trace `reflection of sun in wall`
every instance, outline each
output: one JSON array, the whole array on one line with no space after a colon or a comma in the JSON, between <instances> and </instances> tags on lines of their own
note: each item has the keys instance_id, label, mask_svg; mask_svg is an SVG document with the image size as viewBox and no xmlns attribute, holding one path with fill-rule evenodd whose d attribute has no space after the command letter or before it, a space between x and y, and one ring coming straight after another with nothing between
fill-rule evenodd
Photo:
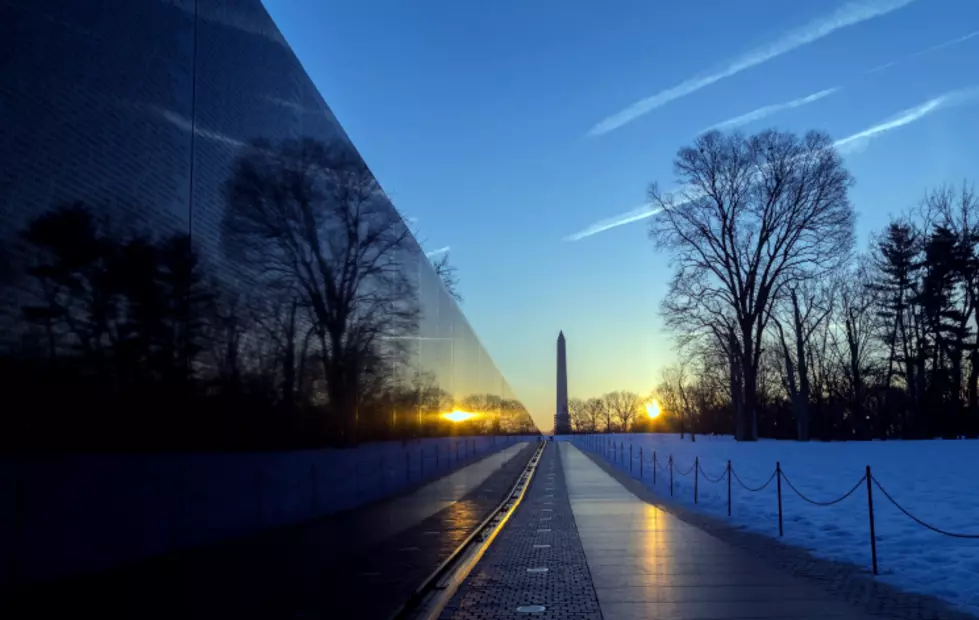
<instances>
[{"instance_id":1,"label":"reflection of sun in wall","mask_svg":"<svg viewBox=\"0 0 979 620\"><path fill-rule=\"evenodd\" d=\"M653 400L645 405L646 410L647 414L650 418L654 419L660 416L662 411L660 406L657 400L653 398Z\"/></svg>"},{"instance_id":2,"label":"reflection of sun in wall","mask_svg":"<svg viewBox=\"0 0 979 620\"><path fill-rule=\"evenodd\" d=\"M453 422L462 422L470 419L476 416L476 414L463 411L455 410L449 413L443 414L443 417Z\"/></svg>"}]
</instances>

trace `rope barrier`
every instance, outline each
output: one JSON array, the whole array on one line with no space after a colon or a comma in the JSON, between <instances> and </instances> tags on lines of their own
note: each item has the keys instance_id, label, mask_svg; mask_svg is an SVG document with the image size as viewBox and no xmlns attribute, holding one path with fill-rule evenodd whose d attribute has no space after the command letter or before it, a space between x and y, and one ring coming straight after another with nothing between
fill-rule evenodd
<instances>
[{"instance_id":1,"label":"rope barrier","mask_svg":"<svg viewBox=\"0 0 979 620\"><path fill-rule=\"evenodd\" d=\"M711 483L715 483L723 481L726 477L727 472L726 468L718 477L714 478L710 477L706 472L701 466L700 472L703 477L707 481Z\"/></svg>"},{"instance_id":2,"label":"rope barrier","mask_svg":"<svg viewBox=\"0 0 979 620\"><path fill-rule=\"evenodd\" d=\"M732 468L731 472L735 480L746 490L750 492L758 492L765 489L776 477L777 471L773 471L770 477L764 484L759 487L755 488L750 487L744 483L733 468Z\"/></svg>"},{"instance_id":3,"label":"rope barrier","mask_svg":"<svg viewBox=\"0 0 979 620\"><path fill-rule=\"evenodd\" d=\"M692 474L696 465L692 464L690 468L685 472L681 471L677 466L674 460L674 473L681 476L686 476Z\"/></svg>"},{"instance_id":4,"label":"rope barrier","mask_svg":"<svg viewBox=\"0 0 979 620\"><path fill-rule=\"evenodd\" d=\"M795 493L802 499L808 503L818 506L831 506L839 503L851 496L855 492L866 482L866 475L862 476L850 490L840 497L836 499L828 501L820 501L814 500L806 496L794 486L783 470L781 473L782 478Z\"/></svg>"},{"instance_id":5,"label":"rope barrier","mask_svg":"<svg viewBox=\"0 0 979 620\"><path fill-rule=\"evenodd\" d=\"M918 524L932 531L949 537L965 539L979 539L979 534L967 534L951 532L941 529L926 522L915 516L902 506L885 490L874 476L871 476L871 480L881 492L898 510Z\"/></svg>"}]
</instances>

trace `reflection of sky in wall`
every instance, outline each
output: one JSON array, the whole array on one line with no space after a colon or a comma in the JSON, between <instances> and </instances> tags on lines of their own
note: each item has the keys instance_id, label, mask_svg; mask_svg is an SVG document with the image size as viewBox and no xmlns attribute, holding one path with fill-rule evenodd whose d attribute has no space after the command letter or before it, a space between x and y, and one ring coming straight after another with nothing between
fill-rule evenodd
<instances>
[{"instance_id":1,"label":"reflection of sky in wall","mask_svg":"<svg viewBox=\"0 0 979 620\"><path fill-rule=\"evenodd\" d=\"M347 131L400 208L423 224L428 251L449 245L460 276L466 314L519 395L543 425L554 416L554 339L561 328L568 337L569 393L584 396L615 389L648 390L674 354L657 312L669 274L667 257L653 252L647 239L646 188L654 180L664 189L676 187L671 165L673 154L705 128L721 123L748 133L772 126L799 132L820 128L838 140L857 183L850 196L857 208L860 244L891 215L915 204L929 186L979 177L977 100L969 94L979 83L979 4L970 0L829 0L817 3L774 3L755 0L721 3L639 3L605 12L588 3L501 1L489 13L476 5L442 0L422 5L386 0L365 4L327 5L309 0L266 0L267 7Z\"/></svg>"}]
</instances>

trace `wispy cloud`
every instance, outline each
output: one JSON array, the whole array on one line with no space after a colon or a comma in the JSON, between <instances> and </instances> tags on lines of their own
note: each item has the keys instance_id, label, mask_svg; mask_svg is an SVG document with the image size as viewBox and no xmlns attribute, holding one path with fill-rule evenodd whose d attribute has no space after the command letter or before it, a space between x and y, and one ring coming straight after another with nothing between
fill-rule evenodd
<instances>
[{"instance_id":1,"label":"wispy cloud","mask_svg":"<svg viewBox=\"0 0 979 620\"><path fill-rule=\"evenodd\" d=\"M646 219L655 215L662 210L646 203L627 212L596 222L576 233L569 235L564 238L565 241L577 241L608 230L621 226Z\"/></svg>"},{"instance_id":2,"label":"wispy cloud","mask_svg":"<svg viewBox=\"0 0 979 620\"><path fill-rule=\"evenodd\" d=\"M790 101L761 107L749 112L718 123L709 127L701 132L717 129L729 129L737 127L762 119L779 112L786 110L800 107L827 97L839 91L841 87L827 89Z\"/></svg>"},{"instance_id":3,"label":"wispy cloud","mask_svg":"<svg viewBox=\"0 0 979 620\"><path fill-rule=\"evenodd\" d=\"M915 122L941 109L972 102L979 98L979 87L975 87L948 92L899 113L890 119L847 137L836 141L834 145L841 153L852 153L863 149L872 140L887 132Z\"/></svg>"},{"instance_id":4,"label":"wispy cloud","mask_svg":"<svg viewBox=\"0 0 979 620\"><path fill-rule=\"evenodd\" d=\"M979 30L978 30L965 35L939 44L912 55L912 57L918 57L932 53L958 44L979 36Z\"/></svg>"},{"instance_id":5,"label":"wispy cloud","mask_svg":"<svg viewBox=\"0 0 979 620\"><path fill-rule=\"evenodd\" d=\"M440 255L448 252L451 250L451 246L444 246L444 247L431 251L425 253L426 257L433 258Z\"/></svg>"},{"instance_id":6,"label":"wispy cloud","mask_svg":"<svg viewBox=\"0 0 979 620\"><path fill-rule=\"evenodd\" d=\"M941 109L967 104L979 101L979 86L952 91L938 96L899 113L890 119L836 141L833 145L842 153L853 153L863 149L874 139L890 131L915 122ZM598 221L575 233L565 237L564 241L578 241L620 226L647 219L659 213L662 209L646 204L623 213ZM676 199L680 190L672 192Z\"/></svg>"},{"instance_id":7,"label":"wispy cloud","mask_svg":"<svg viewBox=\"0 0 979 620\"><path fill-rule=\"evenodd\" d=\"M892 61L867 70L864 74L871 74L886 70L908 60L924 56L949 47L954 46L979 36L979 30L967 34L938 44L921 51L913 53L901 61Z\"/></svg>"},{"instance_id":8,"label":"wispy cloud","mask_svg":"<svg viewBox=\"0 0 979 620\"><path fill-rule=\"evenodd\" d=\"M870 74L886 70L899 64L895 61L891 62L885 63L881 65L877 66L866 71L865 74Z\"/></svg>"},{"instance_id":9,"label":"wispy cloud","mask_svg":"<svg viewBox=\"0 0 979 620\"><path fill-rule=\"evenodd\" d=\"M847 3L828 15L818 18L799 28L789 31L768 44L750 51L730 62L725 68L710 74L689 79L673 87L641 100L602 120L589 130L588 136L600 136L623 126L659 107L704 88L714 83L825 37L836 31L890 13L909 4L915 0L860 0Z\"/></svg>"}]
</instances>

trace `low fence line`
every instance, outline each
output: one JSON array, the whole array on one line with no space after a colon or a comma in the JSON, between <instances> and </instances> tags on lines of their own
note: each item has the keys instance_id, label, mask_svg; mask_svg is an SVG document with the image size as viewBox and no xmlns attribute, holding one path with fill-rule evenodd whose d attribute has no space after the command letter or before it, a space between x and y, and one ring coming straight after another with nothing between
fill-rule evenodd
<instances>
[{"instance_id":1,"label":"low fence line","mask_svg":"<svg viewBox=\"0 0 979 620\"><path fill-rule=\"evenodd\" d=\"M711 477L702 469L699 456L695 456L693 464L685 471L677 467L673 454L669 455L665 469L658 463L657 450L653 450L649 462L653 466L652 485L657 486L657 470L669 476L669 494L674 497L674 474L685 477L693 474L693 498L695 504L699 503L699 481L702 476L709 483L727 482L727 516L732 515L732 478L747 492L761 492L775 480L777 489L778 525L780 537L784 535L782 497L782 485L783 481L792 492L805 502L815 506L826 507L838 504L855 494L862 487L866 487L869 525L870 551L873 575L878 575L873 486L900 512L922 527L944 536L963 539L979 539L979 533L960 533L948 531L928 523L913 514L899 503L881 484L871 471L871 466L867 465L864 473L849 490L840 496L829 500L816 500L809 497L795 486L777 461L774 471L761 486L753 487L743 482L729 459L724 471L718 477ZM612 464L624 469L624 445L621 440L616 447L616 440L598 435L576 435L573 440L575 444L597 454ZM640 480L645 484L642 447L638 450ZM633 444L629 442L629 474L633 474Z\"/></svg>"}]
</instances>

